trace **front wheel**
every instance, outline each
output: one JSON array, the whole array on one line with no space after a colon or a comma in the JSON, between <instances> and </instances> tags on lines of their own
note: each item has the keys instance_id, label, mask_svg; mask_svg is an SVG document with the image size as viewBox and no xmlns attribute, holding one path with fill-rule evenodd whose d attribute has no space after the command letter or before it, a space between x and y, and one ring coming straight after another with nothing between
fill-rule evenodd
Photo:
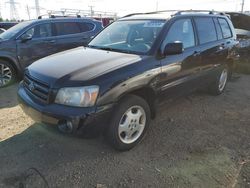
<instances>
[{"instance_id":1,"label":"front wheel","mask_svg":"<svg viewBox=\"0 0 250 188\"><path fill-rule=\"evenodd\" d=\"M224 66L220 72L220 73L217 77L215 81L210 87L209 89L210 89L211 94L216 95L220 95L225 89L229 76L229 70L228 66Z\"/></svg>"},{"instance_id":2,"label":"front wheel","mask_svg":"<svg viewBox=\"0 0 250 188\"><path fill-rule=\"evenodd\" d=\"M117 107L107 132L106 136L111 145L116 149L122 151L130 150L132 148L142 139L149 125L150 121L150 109L148 104L145 100L140 97L133 95L129 95L121 100Z\"/></svg>"},{"instance_id":3,"label":"front wheel","mask_svg":"<svg viewBox=\"0 0 250 188\"><path fill-rule=\"evenodd\" d=\"M9 62L3 61L1 59L0 64L0 88L5 87L11 84L15 81L16 77L16 71L12 65Z\"/></svg>"}]
</instances>

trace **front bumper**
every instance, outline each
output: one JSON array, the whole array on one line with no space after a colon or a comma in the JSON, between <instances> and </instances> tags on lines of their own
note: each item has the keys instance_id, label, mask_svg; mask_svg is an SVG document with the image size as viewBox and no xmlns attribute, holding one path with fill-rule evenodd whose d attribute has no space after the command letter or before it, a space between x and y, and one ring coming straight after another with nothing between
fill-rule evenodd
<instances>
[{"instance_id":1,"label":"front bumper","mask_svg":"<svg viewBox=\"0 0 250 188\"><path fill-rule=\"evenodd\" d=\"M35 122L39 122L52 125L58 125L62 124L66 122L71 122L73 126L72 132L76 132L84 129L89 127L103 128L105 123L107 123L109 119L113 108L113 104L108 105L101 107L90 107L86 108L72 107L51 103L53 104L43 104L39 101L37 101L30 96L26 91L21 82L18 89L18 100L21 107L26 114L32 118Z\"/></svg>"}]
</instances>

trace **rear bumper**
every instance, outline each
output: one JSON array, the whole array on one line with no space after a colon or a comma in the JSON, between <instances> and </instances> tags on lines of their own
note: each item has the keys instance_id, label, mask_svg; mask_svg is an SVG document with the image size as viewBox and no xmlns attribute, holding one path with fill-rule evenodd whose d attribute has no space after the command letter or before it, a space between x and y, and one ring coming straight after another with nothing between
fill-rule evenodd
<instances>
[{"instance_id":1,"label":"rear bumper","mask_svg":"<svg viewBox=\"0 0 250 188\"><path fill-rule=\"evenodd\" d=\"M66 122L71 122L73 126L72 132L76 132L80 130L84 130L85 128L94 127L98 129L102 129L109 119L114 105L113 104L100 107L81 108L77 107L71 107L58 104L42 104L38 101L29 96L21 82L18 89L18 100L21 107L26 114L32 118L35 122L39 122L52 125L58 125L62 124Z\"/></svg>"}]
</instances>

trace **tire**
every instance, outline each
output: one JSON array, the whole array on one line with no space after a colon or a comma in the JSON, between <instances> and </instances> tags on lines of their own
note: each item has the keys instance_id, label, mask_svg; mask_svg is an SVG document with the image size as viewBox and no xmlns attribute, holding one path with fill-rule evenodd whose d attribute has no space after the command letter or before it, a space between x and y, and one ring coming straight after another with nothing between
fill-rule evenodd
<instances>
[{"instance_id":1,"label":"tire","mask_svg":"<svg viewBox=\"0 0 250 188\"><path fill-rule=\"evenodd\" d=\"M147 102L142 98L135 95L128 95L127 97L123 98L115 109L114 115L108 128L106 133L106 137L109 142L113 147L115 149L121 151L126 151L131 149L141 141L145 134L149 126L151 118L150 108Z\"/></svg>"},{"instance_id":2,"label":"tire","mask_svg":"<svg viewBox=\"0 0 250 188\"><path fill-rule=\"evenodd\" d=\"M230 74L229 69L227 65L226 65L224 66L223 66L216 78L215 82L209 87L209 90L212 95L219 95L223 93L226 87Z\"/></svg>"},{"instance_id":3,"label":"tire","mask_svg":"<svg viewBox=\"0 0 250 188\"><path fill-rule=\"evenodd\" d=\"M15 82L16 78L17 78L17 74L15 69L12 65L12 64L6 61L0 60L0 88L2 88L10 85Z\"/></svg>"}]
</instances>

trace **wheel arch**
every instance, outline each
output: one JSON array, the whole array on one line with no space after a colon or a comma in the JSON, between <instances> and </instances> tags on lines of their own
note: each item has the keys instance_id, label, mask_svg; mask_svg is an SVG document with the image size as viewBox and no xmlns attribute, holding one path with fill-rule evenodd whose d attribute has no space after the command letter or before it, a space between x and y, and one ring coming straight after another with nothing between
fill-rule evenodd
<instances>
[{"instance_id":1,"label":"wheel arch","mask_svg":"<svg viewBox=\"0 0 250 188\"><path fill-rule=\"evenodd\" d=\"M14 68L18 76L22 75L21 74L21 68L19 67L17 62L12 58L5 56L0 56L0 62L1 60L9 62Z\"/></svg>"},{"instance_id":2,"label":"wheel arch","mask_svg":"<svg viewBox=\"0 0 250 188\"><path fill-rule=\"evenodd\" d=\"M118 101L129 95L135 95L144 99L148 104L150 108L151 114L151 118L154 119L156 115L156 99L157 95L154 89L149 87L139 87L141 88L136 88L127 92L119 97L118 100Z\"/></svg>"}]
</instances>

